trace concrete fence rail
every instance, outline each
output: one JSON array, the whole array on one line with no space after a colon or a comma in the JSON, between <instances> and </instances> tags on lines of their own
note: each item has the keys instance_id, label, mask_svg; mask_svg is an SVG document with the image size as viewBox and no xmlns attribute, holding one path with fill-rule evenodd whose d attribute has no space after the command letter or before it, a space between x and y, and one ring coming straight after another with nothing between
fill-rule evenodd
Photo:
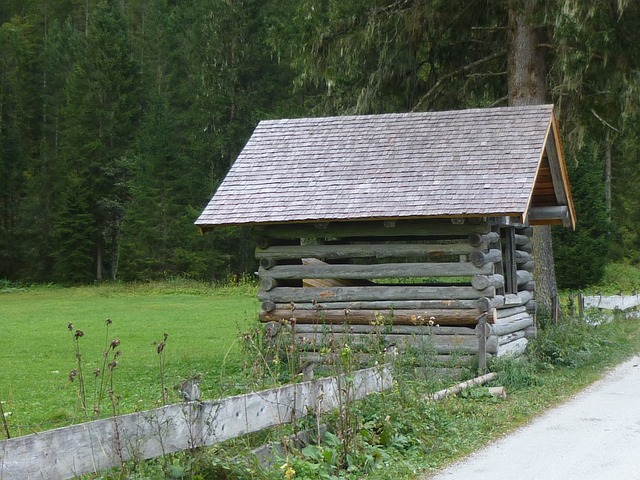
<instances>
[{"instance_id":1,"label":"concrete fence rail","mask_svg":"<svg viewBox=\"0 0 640 480\"><path fill-rule=\"evenodd\" d=\"M595 308L607 310L619 310L623 311L640 306L640 296L636 294L637 295L625 295L603 296L602 295L588 296L583 296L584 308Z\"/></svg>"},{"instance_id":2,"label":"concrete fence rail","mask_svg":"<svg viewBox=\"0 0 640 480\"><path fill-rule=\"evenodd\" d=\"M391 368L387 365L356 371L348 382L345 376L330 377L217 400L174 404L146 411L99 420L0 441L0 480L64 479L119 466L125 461L155 458L166 454L210 445L270 427L288 423L311 413L324 413L340 406L348 395L351 400L361 399L371 393L385 390L392 386Z\"/></svg>"}]
</instances>

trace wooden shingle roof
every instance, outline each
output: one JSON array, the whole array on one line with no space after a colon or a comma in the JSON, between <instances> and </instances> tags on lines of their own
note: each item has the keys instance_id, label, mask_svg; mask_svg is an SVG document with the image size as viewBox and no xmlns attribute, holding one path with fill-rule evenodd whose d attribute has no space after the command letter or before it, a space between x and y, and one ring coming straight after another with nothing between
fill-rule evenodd
<instances>
[{"instance_id":1,"label":"wooden shingle roof","mask_svg":"<svg viewBox=\"0 0 640 480\"><path fill-rule=\"evenodd\" d=\"M227 225L437 217L508 216L526 221L531 207L564 207L566 225L574 226L575 218L564 160L552 105L435 112L291 119L260 122L235 163L196 223L203 229L219 225Z\"/></svg>"}]
</instances>

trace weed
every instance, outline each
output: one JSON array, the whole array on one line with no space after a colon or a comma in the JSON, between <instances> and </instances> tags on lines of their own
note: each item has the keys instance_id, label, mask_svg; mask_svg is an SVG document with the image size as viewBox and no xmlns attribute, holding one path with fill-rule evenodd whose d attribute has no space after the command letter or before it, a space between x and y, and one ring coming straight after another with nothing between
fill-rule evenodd
<instances>
[{"instance_id":1,"label":"weed","mask_svg":"<svg viewBox=\"0 0 640 480\"><path fill-rule=\"evenodd\" d=\"M95 417L100 417L106 387L112 411L112 415L116 416L116 408L119 398L114 392L114 371L118 364L118 359L121 355L121 351L118 348L120 344L120 340L116 338L109 341L108 333L109 327L113 322L109 318L105 322L107 332L105 340L105 344L102 354L102 369L97 368L93 370L94 386L92 412ZM75 329L72 323L68 323L67 329L72 333L72 338L75 354L76 364L76 368L70 371L68 377L70 383L76 382L77 388L77 394L85 421L89 419L89 413L87 403L87 395L85 374L83 368L83 359L80 344L80 340L85 334L83 330Z\"/></svg>"},{"instance_id":2,"label":"weed","mask_svg":"<svg viewBox=\"0 0 640 480\"><path fill-rule=\"evenodd\" d=\"M159 342L154 340L153 344L156 348L156 351L158 355L159 371L160 375L161 403L165 406L168 402L168 390L166 386L166 373L165 369L166 363L165 349L167 340L169 335L165 332L163 335L163 340Z\"/></svg>"}]
</instances>

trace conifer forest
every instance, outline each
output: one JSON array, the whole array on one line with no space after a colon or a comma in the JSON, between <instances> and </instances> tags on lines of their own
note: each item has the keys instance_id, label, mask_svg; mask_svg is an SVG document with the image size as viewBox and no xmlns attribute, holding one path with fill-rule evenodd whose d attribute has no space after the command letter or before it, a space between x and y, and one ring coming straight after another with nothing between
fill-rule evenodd
<instances>
[{"instance_id":1,"label":"conifer forest","mask_svg":"<svg viewBox=\"0 0 640 480\"><path fill-rule=\"evenodd\" d=\"M558 285L573 288L599 282L607 262L640 263L640 2L625 0L63 0L1 0L0 5L0 279L16 282L78 284L109 280L142 281L178 277L215 281L255 270L251 240L242 229L220 229L201 236L193 223L260 120L292 117L420 111L506 106L521 103L528 96L556 106L578 219L577 231L552 230ZM522 71L520 33L528 34L532 69Z\"/></svg>"}]
</instances>

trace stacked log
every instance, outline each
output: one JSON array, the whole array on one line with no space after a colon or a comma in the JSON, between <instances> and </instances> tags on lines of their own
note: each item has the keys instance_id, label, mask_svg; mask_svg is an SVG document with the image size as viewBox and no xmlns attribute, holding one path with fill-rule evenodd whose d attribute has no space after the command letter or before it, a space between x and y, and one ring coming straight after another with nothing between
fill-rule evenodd
<instances>
[{"instance_id":1,"label":"stacked log","mask_svg":"<svg viewBox=\"0 0 640 480\"><path fill-rule=\"evenodd\" d=\"M436 355L476 354L483 345L475 329L480 318L486 318L490 331L486 332L487 353L499 355L508 351L519 351L526 342L526 330L534 326L531 309L534 305L530 248L531 240L526 229L515 233L515 260L518 266L510 278L517 283L517 293L506 294L502 263L504 257L499 235L484 219L473 222L429 221L353 222L304 225L279 225L262 227L256 232L259 236L256 256L259 260L261 321L292 324L299 345L314 352L326 337L327 325L334 341L349 341L365 344L372 331L381 324L390 326L381 337L386 345L413 347L424 344L427 339Z\"/></svg>"},{"instance_id":2,"label":"stacked log","mask_svg":"<svg viewBox=\"0 0 640 480\"><path fill-rule=\"evenodd\" d=\"M535 337L535 303L533 291L534 285L532 275L533 264L530 253L532 229L527 228L516 230L515 238L516 242L515 258L517 265L517 281L518 289L517 293L496 295L492 297L486 297L478 300L478 308L485 312L489 312L489 316L493 321L487 324L484 332L478 332L478 336L484 334L486 338L486 350L488 354L500 356L520 356L525 350L529 339Z\"/></svg>"}]
</instances>

